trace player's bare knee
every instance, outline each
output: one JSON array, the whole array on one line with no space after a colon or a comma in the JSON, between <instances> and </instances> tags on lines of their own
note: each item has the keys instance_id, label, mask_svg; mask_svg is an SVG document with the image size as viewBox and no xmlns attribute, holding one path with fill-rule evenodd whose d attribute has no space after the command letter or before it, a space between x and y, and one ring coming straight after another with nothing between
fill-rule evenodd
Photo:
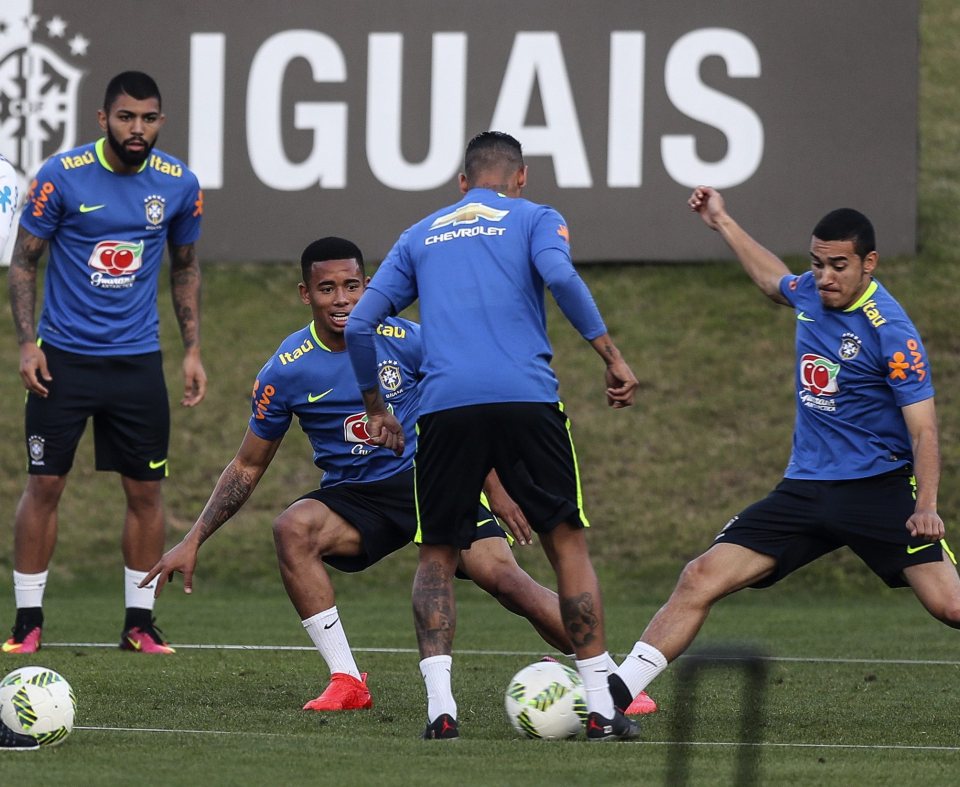
<instances>
[{"instance_id":1,"label":"player's bare knee","mask_svg":"<svg viewBox=\"0 0 960 787\"><path fill-rule=\"evenodd\" d=\"M949 599L936 610L932 610L935 617L947 626L960 629L960 599Z\"/></svg>"},{"instance_id":2,"label":"player's bare knee","mask_svg":"<svg viewBox=\"0 0 960 787\"><path fill-rule=\"evenodd\" d=\"M275 544L279 553L291 553L304 552L310 541L311 525L288 509L276 517L273 524L273 532Z\"/></svg>"}]
</instances>

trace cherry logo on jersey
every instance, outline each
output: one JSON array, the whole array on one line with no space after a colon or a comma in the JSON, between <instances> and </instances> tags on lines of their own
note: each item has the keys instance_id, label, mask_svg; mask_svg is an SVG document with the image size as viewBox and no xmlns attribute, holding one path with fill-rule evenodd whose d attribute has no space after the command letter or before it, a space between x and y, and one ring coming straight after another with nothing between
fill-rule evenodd
<instances>
[{"instance_id":1,"label":"cherry logo on jersey","mask_svg":"<svg viewBox=\"0 0 960 787\"><path fill-rule=\"evenodd\" d=\"M367 429L368 418L365 411L347 417L344 421L344 438L347 443L358 443L370 445L376 445L373 441ZM393 409L392 405L387 404L388 411L392 413Z\"/></svg>"},{"instance_id":2,"label":"cherry logo on jersey","mask_svg":"<svg viewBox=\"0 0 960 787\"><path fill-rule=\"evenodd\" d=\"M817 396L824 394L833 394L838 392L837 376L840 369L840 364L814 354L804 354L800 360L800 378L804 388Z\"/></svg>"},{"instance_id":3,"label":"cherry logo on jersey","mask_svg":"<svg viewBox=\"0 0 960 787\"><path fill-rule=\"evenodd\" d=\"M140 269L143 263L142 257L144 245L143 240L135 244L124 241L101 241L95 247L88 261L90 267L113 276L120 276L132 273Z\"/></svg>"}]
</instances>

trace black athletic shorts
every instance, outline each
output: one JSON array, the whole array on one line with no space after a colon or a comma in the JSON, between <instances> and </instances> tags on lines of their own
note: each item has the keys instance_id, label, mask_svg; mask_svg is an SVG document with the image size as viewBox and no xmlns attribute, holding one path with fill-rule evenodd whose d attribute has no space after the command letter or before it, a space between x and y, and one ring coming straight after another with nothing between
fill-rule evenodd
<instances>
[{"instance_id":1,"label":"black athletic shorts","mask_svg":"<svg viewBox=\"0 0 960 787\"><path fill-rule=\"evenodd\" d=\"M89 418L93 417L96 470L116 472L137 481L159 480L167 475L170 414L160 352L114 356L91 356L66 352L43 341L42 346L52 379L45 384L49 391L47 399L28 392L25 410L25 434L29 474L65 476L71 469L77 447Z\"/></svg>"},{"instance_id":2,"label":"black athletic shorts","mask_svg":"<svg viewBox=\"0 0 960 787\"><path fill-rule=\"evenodd\" d=\"M490 469L495 468L505 489L518 504L536 533L547 533L562 522L581 527L590 526L583 512L579 475L568 420L560 404L516 402L466 406L422 415L418 421L418 446L415 465L419 526L416 543L470 546L474 504Z\"/></svg>"},{"instance_id":3,"label":"black athletic shorts","mask_svg":"<svg viewBox=\"0 0 960 787\"><path fill-rule=\"evenodd\" d=\"M310 492L299 498L317 500L341 516L360 532L364 554L356 556L325 556L323 561L343 572L360 572L411 542L416 532L416 507L414 499L414 471L411 469L385 480L366 483L344 483ZM471 542L492 537L506 538L506 534L493 514L486 507L475 504Z\"/></svg>"},{"instance_id":4,"label":"black athletic shorts","mask_svg":"<svg viewBox=\"0 0 960 787\"><path fill-rule=\"evenodd\" d=\"M730 521L716 538L714 543L733 543L775 558L778 563L773 573L753 586L769 587L799 568L842 546L850 547L890 588L907 586L901 572L909 566L942 560L945 544L912 538L904 525L915 509L916 481L909 466L870 478L839 481L821 481L785 479L764 499L748 507Z\"/></svg>"}]
</instances>

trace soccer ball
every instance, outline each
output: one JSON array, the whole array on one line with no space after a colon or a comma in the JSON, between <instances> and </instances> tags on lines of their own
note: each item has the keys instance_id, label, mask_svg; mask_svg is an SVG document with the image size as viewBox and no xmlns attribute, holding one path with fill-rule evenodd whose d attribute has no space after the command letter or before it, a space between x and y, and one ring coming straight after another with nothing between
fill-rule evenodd
<instances>
[{"instance_id":1,"label":"soccer ball","mask_svg":"<svg viewBox=\"0 0 960 787\"><path fill-rule=\"evenodd\" d=\"M53 746L63 741L72 731L76 709L76 701L74 693L68 682L57 672L43 667L29 666L13 670L0 681L0 720L15 732L35 738L41 746Z\"/></svg>"},{"instance_id":2,"label":"soccer ball","mask_svg":"<svg viewBox=\"0 0 960 787\"><path fill-rule=\"evenodd\" d=\"M529 738L553 740L571 737L579 732L586 720L587 710L583 685L576 670L555 661L540 661L523 668L512 678L505 695L505 709L510 722L519 733Z\"/></svg>"}]
</instances>

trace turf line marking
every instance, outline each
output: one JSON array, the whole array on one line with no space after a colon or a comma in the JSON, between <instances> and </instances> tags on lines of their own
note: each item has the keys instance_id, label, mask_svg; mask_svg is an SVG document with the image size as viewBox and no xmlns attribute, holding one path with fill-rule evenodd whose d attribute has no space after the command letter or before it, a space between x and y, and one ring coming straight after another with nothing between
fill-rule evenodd
<instances>
[{"instance_id":1,"label":"turf line marking","mask_svg":"<svg viewBox=\"0 0 960 787\"><path fill-rule=\"evenodd\" d=\"M878 745L856 744L802 743L698 741L681 742L675 741L634 741L630 745L665 746L733 747L745 746L767 748L803 748L826 749L881 750L936 751L960 752L960 747L955 746L919 745ZM115 727L94 726L74 726L75 730L99 732L129 732L175 734L215 735L226 736L290 737L290 733L268 733L249 731L204 730L180 729Z\"/></svg>"},{"instance_id":2,"label":"turf line marking","mask_svg":"<svg viewBox=\"0 0 960 787\"><path fill-rule=\"evenodd\" d=\"M232 736L255 735L259 737L288 737L288 734L274 733L263 733L251 731L198 730L190 729L141 728L92 726L74 726L73 730L116 732L135 732L181 734L213 735Z\"/></svg>"},{"instance_id":3,"label":"turf line marking","mask_svg":"<svg viewBox=\"0 0 960 787\"><path fill-rule=\"evenodd\" d=\"M909 666L960 666L960 660L926 660L806 657L766 656L760 657L760 661L824 664L904 665ZM309 646L214 644L188 644L172 643L177 650L227 650L315 652L315 647ZM454 649L454 655L495 656L519 656L541 658L549 648L540 651L518 651ZM56 643L44 642L42 647L76 648L74 647L118 649L116 643L76 642L66 642ZM418 654L417 648L405 648L351 647L353 652L396 654ZM738 660L734 657L715 655L705 652L685 655L679 658L705 658L717 660ZM627 654L612 653L616 656L622 656Z\"/></svg>"}]
</instances>

